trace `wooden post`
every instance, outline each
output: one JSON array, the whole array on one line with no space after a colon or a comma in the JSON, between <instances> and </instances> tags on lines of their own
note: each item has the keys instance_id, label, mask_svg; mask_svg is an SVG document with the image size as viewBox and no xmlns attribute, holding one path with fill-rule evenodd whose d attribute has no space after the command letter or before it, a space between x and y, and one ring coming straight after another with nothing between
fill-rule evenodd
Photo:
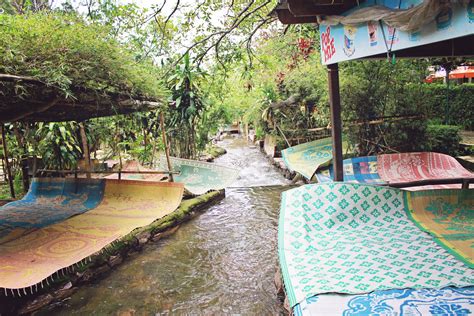
<instances>
[{"instance_id":1,"label":"wooden post","mask_svg":"<svg viewBox=\"0 0 474 316\"><path fill-rule=\"evenodd\" d=\"M18 122L14 122L13 125L13 132L17 140L17 142L22 151L22 156L21 156L19 165L21 166L22 174L23 186L24 192L27 192L29 188L28 162L28 153L21 134L18 128Z\"/></svg>"},{"instance_id":2,"label":"wooden post","mask_svg":"<svg viewBox=\"0 0 474 316\"><path fill-rule=\"evenodd\" d=\"M81 140L82 142L83 152L85 161L85 165L86 171L91 171L91 165L90 154L86 135L85 130L84 124L82 121L80 124L79 122ZM91 178L91 174L90 173L86 173L86 178Z\"/></svg>"},{"instance_id":3,"label":"wooden post","mask_svg":"<svg viewBox=\"0 0 474 316\"><path fill-rule=\"evenodd\" d=\"M334 64L328 65L329 100L330 102L332 141L333 159L334 177L334 181L343 181L343 164L342 141L342 131L341 110L340 97L338 63Z\"/></svg>"},{"instance_id":4,"label":"wooden post","mask_svg":"<svg viewBox=\"0 0 474 316\"><path fill-rule=\"evenodd\" d=\"M160 114L160 122L162 133L162 137L165 148L165 153L167 161L168 170L171 172L173 171L172 168L171 159L170 161L169 146L167 140L165 128L164 117L164 115L162 111ZM170 182L174 182L174 179L172 174L170 172L169 176Z\"/></svg>"},{"instance_id":5,"label":"wooden post","mask_svg":"<svg viewBox=\"0 0 474 316\"><path fill-rule=\"evenodd\" d=\"M450 88L450 83L449 76L451 69L451 65L448 63L447 62L444 66L446 74L445 76L446 86L446 100L445 107L444 120L444 124L447 125L450 123L449 114L449 104L450 98L449 94Z\"/></svg>"},{"instance_id":6,"label":"wooden post","mask_svg":"<svg viewBox=\"0 0 474 316\"><path fill-rule=\"evenodd\" d=\"M1 124L1 132L2 136L3 150L5 165L7 170L8 178L10 189L11 197L15 199L15 194L11 169L8 158L8 151L5 133L5 128L4 124Z\"/></svg>"}]
</instances>

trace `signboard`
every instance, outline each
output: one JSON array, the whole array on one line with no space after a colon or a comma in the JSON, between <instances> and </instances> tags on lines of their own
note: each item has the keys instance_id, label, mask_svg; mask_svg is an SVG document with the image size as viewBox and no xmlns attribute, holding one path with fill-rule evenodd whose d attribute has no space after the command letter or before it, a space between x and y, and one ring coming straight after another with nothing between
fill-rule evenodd
<instances>
[{"instance_id":1,"label":"signboard","mask_svg":"<svg viewBox=\"0 0 474 316\"><path fill-rule=\"evenodd\" d=\"M383 23L375 22L369 22L355 26L345 26L341 24L331 26L320 24L321 56L323 64L331 64L385 53L389 51L395 52L404 49L474 34L474 0L470 0L468 5L453 4L453 8L439 14L433 22L425 25L420 29L409 33L400 31ZM385 6L396 9L401 2L400 9L408 9L419 4L424 0L378 0L376 4ZM369 0L364 3L363 7L374 5L375 0ZM353 11L348 11L347 14Z\"/></svg>"}]
</instances>

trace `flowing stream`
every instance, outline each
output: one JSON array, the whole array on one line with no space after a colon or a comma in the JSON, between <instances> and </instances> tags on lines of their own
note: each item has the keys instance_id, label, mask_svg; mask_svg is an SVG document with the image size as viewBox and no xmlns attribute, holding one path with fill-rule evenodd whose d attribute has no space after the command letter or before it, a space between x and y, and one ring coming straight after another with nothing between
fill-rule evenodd
<instances>
[{"instance_id":1,"label":"flowing stream","mask_svg":"<svg viewBox=\"0 0 474 316\"><path fill-rule=\"evenodd\" d=\"M216 163L238 168L241 175L231 188L226 189L226 198L209 208L202 214L181 226L177 232L168 238L148 245L138 254L128 258L105 278L83 287L70 298L56 306L51 306L41 314L70 315L128 315L209 314L275 315L283 312L273 281L277 259L277 225L281 192L288 189L288 183L257 149L238 137L222 141L219 145L226 148L229 153L217 159Z\"/></svg>"}]
</instances>

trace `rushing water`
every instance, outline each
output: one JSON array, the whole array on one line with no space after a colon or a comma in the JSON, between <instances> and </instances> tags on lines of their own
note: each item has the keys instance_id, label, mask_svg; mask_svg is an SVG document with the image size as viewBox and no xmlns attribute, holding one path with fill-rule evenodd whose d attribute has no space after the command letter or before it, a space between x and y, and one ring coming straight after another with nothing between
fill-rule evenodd
<instances>
[{"instance_id":1,"label":"rushing water","mask_svg":"<svg viewBox=\"0 0 474 316\"><path fill-rule=\"evenodd\" d=\"M269 163L259 150L240 139L226 139L220 144L229 152L215 161L219 164L236 167L241 171L240 176L232 188L226 189L226 198L212 206L201 215L180 227L176 233L168 238L148 245L138 254L128 259L104 279L82 288L62 304L44 313L61 315L80 314L86 315L95 314L99 315L210 314L276 315L283 311L277 296L273 281L277 259L277 222L281 192L289 188L284 186L289 183Z\"/></svg>"}]
</instances>

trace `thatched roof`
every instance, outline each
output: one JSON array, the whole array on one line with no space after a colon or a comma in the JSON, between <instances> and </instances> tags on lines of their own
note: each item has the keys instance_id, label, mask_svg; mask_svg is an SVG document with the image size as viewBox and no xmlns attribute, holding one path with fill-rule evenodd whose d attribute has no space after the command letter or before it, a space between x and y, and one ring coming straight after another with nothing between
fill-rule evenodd
<instances>
[{"instance_id":1,"label":"thatched roof","mask_svg":"<svg viewBox=\"0 0 474 316\"><path fill-rule=\"evenodd\" d=\"M79 121L90 118L122 114L127 114L139 111L146 111L158 108L162 103L158 100L149 99L109 93L103 93L78 87L72 89L74 97L66 98L55 89L47 86L37 79L30 77L23 77L11 75L0 74L0 91L14 90L19 83L30 91L26 98L13 98L1 93L0 96L0 122L26 121L27 122L67 121L72 120Z\"/></svg>"},{"instance_id":2,"label":"thatched roof","mask_svg":"<svg viewBox=\"0 0 474 316\"><path fill-rule=\"evenodd\" d=\"M150 60L137 60L135 53L111 37L107 26L96 23L87 23L78 16L59 13L33 13L22 15L0 15L0 93L0 122L23 121L48 121L83 120L89 118L156 109L166 98L166 90L160 81L161 73L160 69L154 66Z\"/></svg>"}]
</instances>

